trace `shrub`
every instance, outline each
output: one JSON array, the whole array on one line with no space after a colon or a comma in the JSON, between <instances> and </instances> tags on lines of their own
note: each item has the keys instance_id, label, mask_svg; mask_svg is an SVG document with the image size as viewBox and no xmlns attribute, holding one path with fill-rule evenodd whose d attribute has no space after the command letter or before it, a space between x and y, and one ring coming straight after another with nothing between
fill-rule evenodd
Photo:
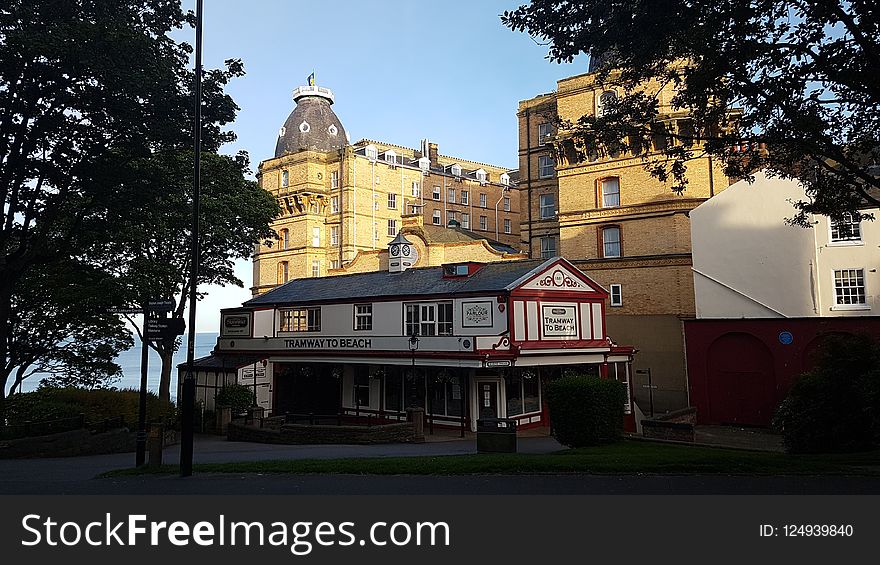
<instances>
[{"instance_id":1,"label":"shrub","mask_svg":"<svg viewBox=\"0 0 880 565\"><path fill-rule=\"evenodd\" d=\"M9 424L13 425L28 422L36 422L71 417L84 413L86 425L96 425L105 420L122 416L126 426L133 429L138 425L139 395L138 390L128 389L87 389L71 387L61 388L43 387L33 392L13 395L7 399L6 413ZM148 391L147 402L147 422L162 421L167 425L173 424L176 412L173 404L161 401L154 393Z\"/></svg>"},{"instance_id":2,"label":"shrub","mask_svg":"<svg viewBox=\"0 0 880 565\"><path fill-rule=\"evenodd\" d=\"M832 336L827 338L813 370L801 376L794 384L788 395L775 412L773 426L783 434L783 440L786 450L793 453L814 453L845 452L869 450L877 446L880 435L880 344L866 336Z\"/></svg>"},{"instance_id":3,"label":"shrub","mask_svg":"<svg viewBox=\"0 0 880 565\"><path fill-rule=\"evenodd\" d=\"M623 430L624 408L626 400L626 389L624 384L613 380L601 379L594 376L573 375L563 377L547 384L545 391L554 435L559 442L570 447L581 447L613 442L619 440Z\"/></svg>"},{"instance_id":4,"label":"shrub","mask_svg":"<svg viewBox=\"0 0 880 565\"><path fill-rule=\"evenodd\" d=\"M239 414L247 412L248 408L254 405L255 399L253 389L245 385L237 384L231 384L220 389L217 393L215 399L216 406L227 406L231 408L233 414Z\"/></svg>"}]
</instances>

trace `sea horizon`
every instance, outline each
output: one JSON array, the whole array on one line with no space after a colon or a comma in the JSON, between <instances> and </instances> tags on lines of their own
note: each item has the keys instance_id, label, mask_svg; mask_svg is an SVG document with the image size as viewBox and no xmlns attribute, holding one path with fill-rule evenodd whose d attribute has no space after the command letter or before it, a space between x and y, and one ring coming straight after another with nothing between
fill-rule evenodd
<instances>
[{"instance_id":1,"label":"sea horizon","mask_svg":"<svg viewBox=\"0 0 880 565\"><path fill-rule=\"evenodd\" d=\"M120 389L139 389L140 385L141 365L141 341L135 337L135 343L133 347L120 353L115 359L122 369L122 377L107 385ZM195 359L209 355L213 349L219 336L219 332L196 332L195 337L195 346L194 355ZM161 367L161 362L158 354L155 350L149 349L148 366L147 389L158 394ZM174 366L171 379L171 399L176 401L177 382L176 367L180 364L186 362L187 350L186 344L187 336L185 333L181 338L181 347L173 354ZM23 382L22 392L30 392L35 390L39 387L40 381L48 375L35 374Z\"/></svg>"}]
</instances>

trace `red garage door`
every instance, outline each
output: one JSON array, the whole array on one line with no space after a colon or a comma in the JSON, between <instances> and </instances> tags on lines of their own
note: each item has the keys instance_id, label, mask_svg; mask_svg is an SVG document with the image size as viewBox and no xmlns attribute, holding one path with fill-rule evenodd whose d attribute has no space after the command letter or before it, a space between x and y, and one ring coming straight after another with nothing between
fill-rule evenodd
<instances>
[{"instance_id":1,"label":"red garage door","mask_svg":"<svg viewBox=\"0 0 880 565\"><path fill-rule=\"evenodd\" d=\"M766 346L754 336L744 333L728 333L718 338L711 344L707 358L707 375L709 399L709 414L707 420L714 423L721 423L764 426L769 425L777 402L775 396L775 383L772 354Z\"/></svg>"}]
</instances>

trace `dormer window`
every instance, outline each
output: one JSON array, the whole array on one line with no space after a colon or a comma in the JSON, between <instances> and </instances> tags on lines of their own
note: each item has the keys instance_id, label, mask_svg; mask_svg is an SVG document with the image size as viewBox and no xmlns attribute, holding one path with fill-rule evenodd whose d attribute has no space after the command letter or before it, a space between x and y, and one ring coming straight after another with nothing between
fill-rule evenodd
<instances>
[{"instance_id":1,"label":"dormer window","mask_svg":"<svg viewBox=\"0 0 880 565\"><path fill-rule=\"evenodd\" d=\"M376 161L378 158L378 148L374 145L371 144L366 146L365 151L365 156L371 161Z\"/></svg>"},{"instance_id":2,"label":"dormer window","mask_svg":"<svg viewBox=\"0 0 880 565\"><path fill-rule=\"evenodd\" d=\"M304 133L308 133L310 130L310 126L307 121L303 121L299 126L299 128L300 132Z\"/></svg>"},{"instance_id":3,"label":"dormer window","mask_svg":"<svg viewBox=\"0 0 880 565\"><path fill-rule=\"evenodd\" d=\"M487 175L486 171L482 169L477 169L479 170L475 171L476 178L480 183L481 185L486 184L487 180Z\"/></svg>"},{"instance_id":4,"label":"dormer window","mask_svg":"<svg viewBox=\"0 0 880 565\"><path fill-rule=\"evenodd\" d=\"M465 265L444 265L444 276L468 276L468 265L464 264Z\"/></svg>"},{"instance_id":5,"label":"dormer window","mask_svg":"<svg viewBox=\"0 0 880 565\"><path fill-rule=\"evenodd\" d=\"M456 164L451 166L451 171L452 175L456 177L460 177L462 172L462 170L460 166Z\"/></svg>"},{"instance_id":6,"label":"dormer window","mask_svg":"<svg viewBox=\"0 0 880 565\"><path fill-rule=\"evenodd\" d=\"M384 158L385 162L392 166L396 166L397 162L397 156L395 152L391 150L389 150L384 153Z\"/></svg>"},{"instance_id":7,"label":"dormer window","mask_svg":"<svg viewBox=\"0 0 880 565\"><path fill-rule=\"evenodd\" d=\"M510 176L508 173L504 173L499 176L500 183L505 186L509 186L510 182Z\"/></svg>"},{"instance_id":8,"label":"dormer window","mask_svg":"<svg viewBox=\"0 0 880 565\"><path fill-rule=\"evenodd\" d=\"M428 173L430 168L430 159L427 157L423 157L418 160L418 165L419 169L425 173Z\"/></svg>"},{"instance_id":9,"label":"dormer window","mask_svg":"<svg viewBox=\"0 0 880 565\"><path fill-rule=\"evenodd\" d=\"M328 133L332 136L337 136L338 132L338 128L335 125L331 124L328 128Z\"/></svg>"}]
</instances>

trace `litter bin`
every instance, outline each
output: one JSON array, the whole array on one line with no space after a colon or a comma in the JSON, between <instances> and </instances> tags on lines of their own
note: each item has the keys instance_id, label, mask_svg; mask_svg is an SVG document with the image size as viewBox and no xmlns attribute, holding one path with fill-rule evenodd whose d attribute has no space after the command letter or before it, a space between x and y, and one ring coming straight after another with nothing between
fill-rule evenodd
<instances>
[{"instance_id":1,"label":"litter bin","mask_svg":"<svg viewBox=\"0 0 880 565\"><path fill-rule=\"evenodd\" d=\"M484 453L489 452L514 453L517 451L516 442L516 421L512 419L492 418L482 418L477 420L477 453Z\"/></svg>"}]
</instances>

